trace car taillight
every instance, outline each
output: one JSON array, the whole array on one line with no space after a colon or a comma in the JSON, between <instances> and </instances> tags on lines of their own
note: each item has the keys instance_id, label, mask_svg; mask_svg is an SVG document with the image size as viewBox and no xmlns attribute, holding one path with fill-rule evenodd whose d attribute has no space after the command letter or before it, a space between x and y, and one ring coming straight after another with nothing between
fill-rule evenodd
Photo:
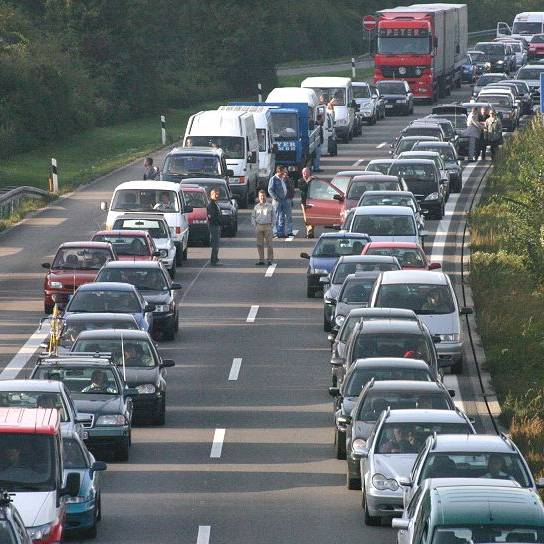
<instances>
[{"instance_id":1,"label":"car taillight","mask_svg":"<svg viewBox=\"0 0 544 544\"><path fill-rule=\"evenodd\" d=\"M181 234L181 228L180 226L176 226L175 229L176 234Z\"/></svg>"},{"instance_id":2,"label":"car taillight","mask_svg":"<svg viewBox=\"0 0 544 544\"><path fill-rule=\"evenodd\" d=\"M241 184L245 184L246 182L247 181L245 176L240 176L239 179L239 183Z\"/></svg>"}]
</instances>

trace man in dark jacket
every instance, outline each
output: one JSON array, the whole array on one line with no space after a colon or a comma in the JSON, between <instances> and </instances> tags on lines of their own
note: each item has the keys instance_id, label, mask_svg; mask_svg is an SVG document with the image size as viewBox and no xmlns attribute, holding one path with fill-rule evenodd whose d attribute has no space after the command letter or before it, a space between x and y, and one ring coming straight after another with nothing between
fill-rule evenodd
<instances>
[{"instance_id":1,"label":"man in dark jacket","mask_svg":"<svg viewBox=\"0 0 544 544\"><path fill-rule=\"evenodd\" d=\"M153 165L153 160L151 157L147 157L144 162L144 171L143 180L154 180L158 178L159 172L158 168Z\"/></svg>"},{"instance_id":2,"label":"man in dark jacket","mask_svg":"<svg viewBox=\"0 0 544 544\"><path fill-rule=\"evenodd\" d=\"M210 192L210 201L207 207L207 211L209 224L211 245L211 253L210 262L211 266L222 266L219 262L218 256L221 234L222 218L221 211L217 203L220 193L219 189L213 187Z\"/></svg>"}]
</instances>

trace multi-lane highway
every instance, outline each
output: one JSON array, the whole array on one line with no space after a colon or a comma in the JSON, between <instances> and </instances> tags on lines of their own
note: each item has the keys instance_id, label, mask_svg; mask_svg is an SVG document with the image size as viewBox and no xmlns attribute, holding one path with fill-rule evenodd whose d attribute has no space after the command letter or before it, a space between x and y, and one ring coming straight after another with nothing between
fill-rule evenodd
<instances>
[{"instance_id":1,"label":"multi-lane highway","mask_svg":"<svg viewBox=\"0 0 544 544\"><path fill-rule=\"evenodd\" d=\"M163 427L137 427L133 433L133 446L130 463L110 463L103 479L102 516L97 543L212 543L265 544L353 542L395 542L395 532L389 527L366 527L363 522L360 491L348 491L345 485L345 462L334 459L332 403L327 391L330 379L329 346L322 328L322 299L306 299L305 263L298 254L312 248L312 240L304 240L300 209L295 207L295 227L300 232L294 240L276 242L277 267L273 271L254 266L256 251L248 210L242 210L238 237L224 239L220 256L225 264L224 268L208 268L209 248L190 248L189 259L177 273L183 286L181 333L175 342L161 342L160 350L178 363L168 372L167 424ZM89 185L40 212L0 237L0 378L24 375L42 335L35 330L42 315L42 262L49 261L61 241L88 239L104 222L105 216L99 209L99 201L108 199L118 182L141 178L142 164L132 164ZM427 249L460 286L461 250L465 213L490 163L482 160L465 168L463 192L450 198L443 221L429 221ZM411 117L390 117L367 129L350 143L340 145L338 157L322 159L325 177L343 169L363 168L370 159L388 156L389 142L412 119L428 114L431 106L419 105ZM447 378L448 385L457 389L459 400L481 430L491 431L476 374L471 350L467 345L465 375ZM449 99L466 99L470 92L466 86Z\"/></svg>"}]
</instances>

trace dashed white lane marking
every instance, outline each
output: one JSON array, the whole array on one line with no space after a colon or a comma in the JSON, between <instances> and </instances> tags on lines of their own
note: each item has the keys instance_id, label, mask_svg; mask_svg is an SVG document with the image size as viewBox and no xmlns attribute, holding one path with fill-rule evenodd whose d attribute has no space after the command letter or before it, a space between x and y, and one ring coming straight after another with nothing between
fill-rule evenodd
<instances>
[{"instance_id":1,"label":"dashed white lane marking","mask_svg":"<svg viewBox=\"0 0 544 544\"><path fill-rule=\"evenodd\" d=\"M196 544L209 544L210 539L211 527L212 526L205 525L201 525L198 529L197 541Z\"/></svg>"},{"instance_id":2,"label":"dashed white lane marking","mask_svg":"<svg viewBox=\"0 0 544 544\"><path fill-rule=\"evenodd\" d=\"M377 146L376 147L377 149L381 149L387 145L387 142L383 142L381 143Z\"/></svg>"},{"instance_id":3,"label":"dashed white lane marking","mask_svg":"<svg viewBox=\"0 0 544 544\"><path fill-rule=\"evenodd\" d=\"M0 373L0 380L15 379L28 362L39 348L41 343L47 338L49 331L49 326L44 325L41 329L37 329L29 338L12 359Z\"/></svg>"},{"instance_id":4,"label":"dashed white lane marking","mask_svg":"<svg viewBox=\"0 0 544 544\"><path fill-rule=\"evenodd\" d=\"M224 439L226 430L224 429L215 429L210 455L210 458L220 458L221 456Z\"/></svg>"},{"instance_id":5,"label":"dashed white lane marking","mask_svg":"<svg viewBox=\"0 0 544 544\"><path fill-rule=\"evenodd\" d=\"M297 230L293 230L292 232L292 236L290 236L287 238L286 239L287 242L289 242L293 241L296 236L297 235L299 231Z\"/></svg>"},{"instance_id":6,"label":"dashed white lane marking","mask_svg":"<svg viewBox=\"0 0 544 544\"><path fill-rule=\"evenodd\" d=\"M272 277L277 265L275 262L274 264L273 264L269 266L268 267L265 273L265 278L269 278Z\"/></svg>"},{"instance_id":7,"label":"dashed white lane marking","mask_svg":"<svg viewBox=\"0 0 544 544\"><path fill-rule=\"evenodd\" d=\"M242 362L242 358L234 358L232 364L228 378L229 381L236 381L238 378Z\"/></svg>"},{"instance_id":8,"label":"dashed white lane marking","mask_svg":"<svg viewBox=\"0 0 544 544\"><path fill-rule=\"evenodd\" d=\"M249 311L248 315L246 319L246 322L250 323L254 322L259 309L259 305L252 305Z\"/></svg>"}]
</instances>

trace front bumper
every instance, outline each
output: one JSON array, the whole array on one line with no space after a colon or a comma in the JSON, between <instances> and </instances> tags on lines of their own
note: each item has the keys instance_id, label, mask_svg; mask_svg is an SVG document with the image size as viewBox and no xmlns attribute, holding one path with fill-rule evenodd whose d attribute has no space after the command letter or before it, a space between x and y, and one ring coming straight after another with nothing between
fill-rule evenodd
<instances>
[{"instance_id":1,"label":"front bumper","mask_svg":"<svg viewBox=\"0 0 544 544\"><path fill-rule=\"evenodd\" d=\"M171 311L170 312L158 313L153 313L153 331L160 331L171 326L171 324L175 317L175 312Z\"/></svg>"},{"instance_id":2,"label":"front bumper","mask_svg":"<svg viewBox=\"0 0 544 544\"><path fill-rule=\"evenodd\" d=\"M189 227L189 242L202 241L208 241L210 234L208 223L198 223L200 224L191 223Z\"/></svg>"},{"instance_id":3,"label":"front bumper","mask_svg":"<svg viewBox=\"0 0 544 544\"><path fill-rule=\"evenodd\" d=\"M122 426L102 426L84 429L87 434L85 442L90 449L98 448L96 449L115 447L124 442L128 438L130 430L129 425L124 425Z\"/></svg>"},{"instance_id":4,"label":"front bumper","mask_svg":"<svg viewBox=\"0 0 544 544\"><path fill-rule=\"evenodd\" d=\"M418 201L419 204L423 212L430 213L435 213L440 211L442 206L442 203L441 198L437 200L428 201L422 200Z\"/></svg>"},{"instance_id":5,"label":"front bumper","mask_svg":"<svg viewBox=\"0 0 544 544\"><path fill-rule=\"evenodd\" d=\"M463 346L462 342L441 342L436 344L437 354L440 359L446 359L451 360L452 364L453 364L461 360L463 356Z\"/></svg>"},{"instance_id":6,"label":"front bumper","mask_svg":"<svg viewBox=\"0 0 544 544\"><path fill-rule=\"evenodd\" d=\"M64 529L68 532L89 529L95 524L95 499L81 503L66 503L66 519Z\"/></svg>"},{"instance_id":7,"label":"front bumper","mask_svg":"<svg viewBox=\"0 0 544 544\"><path fill-rule=\"evenodd\" d=\"M393 517L402 515L403 509L403 498L402 489L396 492L390 491L382 491L375 489L371 484L365 488L365 494L369 515L374 516L389 517Z\"/></svg>"},{"instance_id":8,"label":"front bumper","mask_svg":"<svg viewBox=\"0 0 544 544\"><path fill-rule=\"evenodd\" d=\"M156 392L151 394L141 394L132 396L133 404L133 415L136 417L144 417L157 416L161 410L162 404L163 392Z\"/></svg>"}]
</instances>

